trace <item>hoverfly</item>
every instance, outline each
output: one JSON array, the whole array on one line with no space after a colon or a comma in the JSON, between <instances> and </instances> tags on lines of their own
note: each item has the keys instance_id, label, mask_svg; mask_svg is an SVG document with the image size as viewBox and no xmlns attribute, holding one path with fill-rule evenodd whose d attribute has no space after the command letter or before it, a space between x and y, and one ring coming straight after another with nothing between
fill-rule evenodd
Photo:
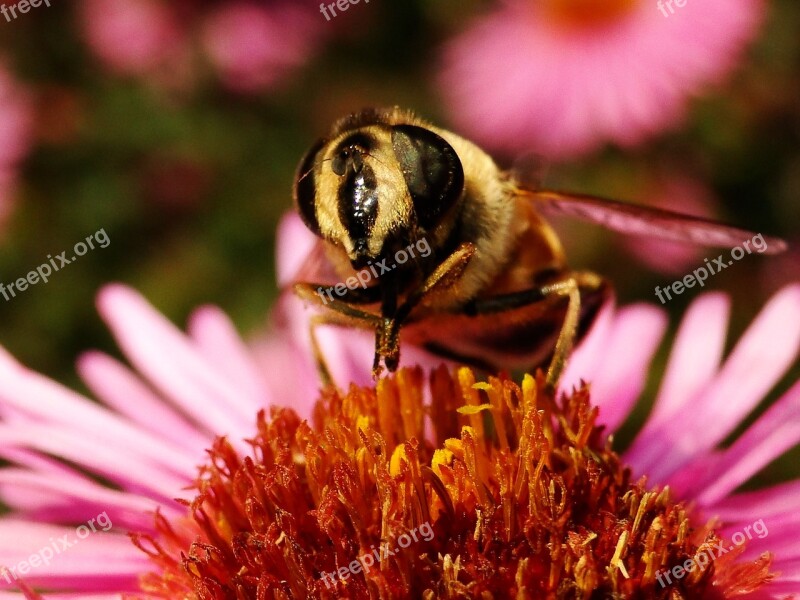
<instances>
[{"instance_id":1,"label":"hoverfly","mask_svg":"<svg viewBox=\"0 0 800 600\"><path fill-rule=\"evenodd\" d=\"M337 121L328 136L317 141L303 157L296 172L293 194L296 207L306 226L321 239L315 251L317 264L326 263L343 281L359 280L363 286L338 284L335 297L326 286L308 280L295 284L294 290L302 299L327 308L311 321L312 344L324 379L329 378L314 332L316 325L327 324L373 329L375 333L374 376L378 377L384 365L391 372L398 367L401 340L463 363L492 370L536 367L548 363L547 382L555 385L573 344L584 334L612 289L607 281L595 273L570 270L560 242L542 215L566 215L589 221L615 231L711 246L734 247L754 234L698 218L581 195L525 188L473 143L422 120L407 111L395 108L364 110ZM786 248L782 240L767 239L769 254ZM429 251L408 259L408 251L424 242ZM301 278L313 279L320 270L311 266Z\"/></svg>"}]
</instances>

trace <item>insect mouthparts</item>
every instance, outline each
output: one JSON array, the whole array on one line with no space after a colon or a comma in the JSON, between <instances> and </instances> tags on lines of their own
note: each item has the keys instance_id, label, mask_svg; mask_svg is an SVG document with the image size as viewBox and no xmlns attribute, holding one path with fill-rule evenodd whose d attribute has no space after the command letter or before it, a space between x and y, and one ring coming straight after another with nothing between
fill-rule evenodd
<instances>
[{"instance_id":1,"label":"insect mouthparts","mask_svg":"<svg viewBox=\"0 0 800 600\"><path fill-rule=\"evenodd\" d=\"M367 266L367 264L370 259L368 247L368 242L366 238L361 238L354 241L354 253L356 257L350 261L354 268L358 269L362 269Z\"/></svg>"}]
</instances>

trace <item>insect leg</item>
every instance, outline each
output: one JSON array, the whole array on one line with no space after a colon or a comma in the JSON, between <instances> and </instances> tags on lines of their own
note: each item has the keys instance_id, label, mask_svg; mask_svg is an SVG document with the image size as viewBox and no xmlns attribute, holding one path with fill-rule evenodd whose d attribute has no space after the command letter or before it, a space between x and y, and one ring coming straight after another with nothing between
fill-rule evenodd
<instances>
[{"instance_id":1,"label":"insect leg","mask_svg":"<svg viewBox=\"0 0 800 600\"><path fill-rule=\"evenodd\" d=\"M476 250L475 245L467 242L463 243L434 270L426 279L421 286L412 292L402 306L398 309L396 319L400 321L404 320L415 306L428 294L432 292L437 288L445 287L455 282L463 273Z\"/></svg>"},{"instance_id":2,"label":"insect leg","mask_svg":"<svg viewBox=\"0 0 800 600\"><path fill-rule=\"evenodd\" d=\"M355 308L340 300L336 299L328 303L320 303L314 284L300 283L294 286L295 292L301 299L311 301L329 308L332 312L319 314L312 316L309 326L309 332L313 355L324 387L328 387L333 381L316 334L316 327L323 325L333 325L345 327L377 328L381 320L377 315Z\"/></svg>"},{"instance_id":3,"label":"insect leg","mask_svg":"<svg viewBox=\"0 0 800 600\"><path fill-rule=\"evenodd\" d=\"M382 357L389 372L395 371L399 363L400 350L399 337L400 328L413 309L425 296L433 291L438 287L445 287L456 281L461 275L468 264L475 251L475 246L471 243L463 243L434 270L417 289L411 292L404 302L395 312L391 318L383 318L377 330L375 361L373 367L373 374L377 378L381 371L380 360Z\"/></svg>"},{"instance_id":4,"label":"insect leg","mask_svg":"<svg viewBox=\"0 0 800 600\"><path fill-rule=\"evenodd\" d=\"M485 315L503 312L535 304L539 302L556 300L560 298L567 298L566 311L547 372L547 385L555 387L562 373L576 337L581 313L581 293L590 293L600 291L606 285L603 279L594 273L586 272L568 272L540 286L531 289L475 301L465 308L466 314L477 315Z\"/></svg>"},{"instance_id":5,"label":"insect leg","mask_svg":"<svg viewBox=\"0 0 800 600\"><path fill-rule=\"evenodd\" d=\"M568 356L572 349L577 330L580 313L580 294L578 282L572 277L560 284L554 284L553 293L560 295L568 295L568 305L564 321L555 346L553 357L547 371L546 380L547 386L554 390L565 367Z\"/></svg>"},{"instance_id":6,"label":"insect leg","mask_svg":"<svg viewBox=\"0 0 800 600\"><path fill-rule=\"evenodd\" d=\"M324 306L337 301L344 302L348 304L370 304L380 301L380 289L376 286L372 287L351 289L347 288L345 292L341 295L335 294L331 286L304 282L293 285L294 293L306 301L312 302L319 305Z\"/></svg>"}]
</instances>

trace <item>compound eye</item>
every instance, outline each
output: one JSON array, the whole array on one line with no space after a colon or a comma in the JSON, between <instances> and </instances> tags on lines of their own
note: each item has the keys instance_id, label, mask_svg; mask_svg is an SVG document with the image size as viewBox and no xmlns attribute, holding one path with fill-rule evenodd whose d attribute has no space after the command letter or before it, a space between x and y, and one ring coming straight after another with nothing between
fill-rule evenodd
<instances>
[{"instance_id":1,"label":"compound eye","mask_svg":"<svg viewBox=\"0 0 800 600\"><path fill-rule=\"evenodd\" d=\"M318 152L326 145L326 140L322 139L317 141L301 160L296 171L293 193L295 203L302 220L311 231L319 235L320 229L316 213L316 187L316 163Z\"/></svg>"},{"instance_id":2,"label":"compound eye","mask_svg":"<svg viewBox=\"0 0 800 600\"><path fill-rule=\"evenodd\" d=\"M394 152L403 172L404 178L412 199L419 225L428 230L436 226L450 208L460 199L464 186L464 174L461 162L452 146L438 134L422 127L411 125L399 125L392 128L392 143Z\"/></svg>"}]
</instances>

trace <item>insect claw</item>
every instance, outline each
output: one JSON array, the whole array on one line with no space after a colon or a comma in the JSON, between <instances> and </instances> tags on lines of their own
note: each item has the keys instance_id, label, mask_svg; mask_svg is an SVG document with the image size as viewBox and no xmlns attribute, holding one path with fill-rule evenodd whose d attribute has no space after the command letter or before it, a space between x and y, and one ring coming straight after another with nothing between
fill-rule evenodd
<instances>
[{"instance_id":1,"label":"insect claw","mask_svg":"<svg viewBox=\"0 0 800 600\"><path fill-rule=\"evenodd\" d=\"M383 367L380 363L380 357L375 356L377 357L373 365L372 374L373 380L377 381L380 377L383 371Z\"/></svg>"}]
</instances>

